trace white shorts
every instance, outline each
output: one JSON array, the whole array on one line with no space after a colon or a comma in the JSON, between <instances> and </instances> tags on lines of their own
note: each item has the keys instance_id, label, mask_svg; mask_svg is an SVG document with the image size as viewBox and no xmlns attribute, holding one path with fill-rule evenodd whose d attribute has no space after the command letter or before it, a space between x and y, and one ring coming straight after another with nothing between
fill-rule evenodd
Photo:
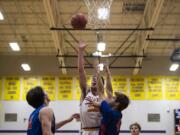
<instances>
[{"instance_id":1,"label":"white shorts","mask_svg":"<svg viewBox=\"0 0 180 135\"><path fill-rule=\"evenodd\" d=\"M98 135L99 131L99 130L95 131L82 131L82 135Z\"/></svg>"}]
</instances>

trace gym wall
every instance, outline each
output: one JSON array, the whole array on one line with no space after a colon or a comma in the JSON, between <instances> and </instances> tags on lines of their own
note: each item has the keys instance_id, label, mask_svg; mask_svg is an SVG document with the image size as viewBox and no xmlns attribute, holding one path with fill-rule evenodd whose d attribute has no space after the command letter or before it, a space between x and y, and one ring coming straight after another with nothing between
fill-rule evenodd
<instances>
[{"instance_id":1,"label":"gym wall","mask_svg":"<svg viewBox=\"0 0 180 135\"><path fill-rule=\"evenodd\" d=\"M115 91L119 89L125 93L131 98L131 102L128 108L123 112L123 116L121 130L121 135L129 135L129 125L134 122L138 122L142 127L142 131L141 135L174 135L174 109L180 108L180 77L164 76L138 76L134 77L122 76L113 76L112 79L113 87ZM5 76L1 78L0 84L1 90L0 117L0 135L9 135L13 134L20 135L25 135L27 127L27 121L30 114L33 110L26 102L24 97L27 91L32 87L39 85L43 87L52 99L50 105L53 109L56 117L56 121L63 120L69 117L73 113L79 112L79 99L80 95L79 90L78 81L76 77L66 76L61 77L55 76L38 76L34 77L24 76ZM57 134L64 135L79 135L80 127L80 121L74 121L66 125L57 131ZM90 83L91 76L88 76L88 83ZM11 116L8 119L7 116Z\"/></svg>"}]
</instances>

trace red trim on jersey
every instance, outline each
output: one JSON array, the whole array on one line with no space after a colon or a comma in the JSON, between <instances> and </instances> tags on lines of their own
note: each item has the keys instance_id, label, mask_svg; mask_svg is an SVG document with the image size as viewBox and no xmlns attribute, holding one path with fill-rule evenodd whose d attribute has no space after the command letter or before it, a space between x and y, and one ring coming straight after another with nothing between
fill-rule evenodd
<instances>
[{"instance_id":1,"label":"red trim on jersey","mask_svg":"<svg viewBox=\"0 0 180 135\"><path fill-rule=\"evenodd\" d=\"M102 125L101 128L101 135L105 135L105 131L106 129L105 125Z\"/></svg>"}]
</instances>

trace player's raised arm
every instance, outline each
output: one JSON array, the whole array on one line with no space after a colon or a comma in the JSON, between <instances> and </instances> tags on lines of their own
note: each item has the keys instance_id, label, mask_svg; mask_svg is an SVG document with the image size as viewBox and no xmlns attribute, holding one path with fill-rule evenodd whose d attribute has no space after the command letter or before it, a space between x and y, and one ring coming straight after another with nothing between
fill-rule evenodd
<instances>
[{"instance_id":1,"label":"player's raised arm","mask_svg":"<svg viewBox=\"0 0 180 135\"><path fill-rule=\"evenodd\" d=\"M84 67L84 51L87 45L85 43L81 42L79 44L78 59L78 68L79 80L81 91L81 101L85 98L87 89L87 82L86 75Z\"/></svg>"},{"instance_id":2,"label":"player's raised arm","mask_svg":"<svg viewBox=\"0 0 180 135\"><path fill-rule=\"evenodd\" d=\"M113 90L111 80L111 73L108 65L105 65L106 79L106 90L107 96L110 100L113 96Z\"/></svg>"},{"instance_id":3,"label":"player's raised arm","mask_svg":"<svg viewBox=\"0 0 180 135\"><path fill-rule=\"evenodd\" d=\"M100 99L104 99L105 95L104 94L104 80L100 73L98 64L96 67L96 72L97 84L97 88L98 94L100 98Z\"/></svg>"}]
</instances>

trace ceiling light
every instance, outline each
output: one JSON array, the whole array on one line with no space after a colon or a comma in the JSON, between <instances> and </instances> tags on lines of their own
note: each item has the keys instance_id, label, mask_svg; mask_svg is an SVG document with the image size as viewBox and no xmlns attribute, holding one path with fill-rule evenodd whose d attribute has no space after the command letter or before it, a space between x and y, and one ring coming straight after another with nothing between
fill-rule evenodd
<instances>
[{"instance_id":1,"label":"ceiling light","mask_svg":"<svg viewBox=\"0 0 180 135\"><path fill-rule=\"evenodd\" d=\"M104 51L105 51L106 44L103 42L98 42L97 45L97 50L101 52Z\"/></svg>"},{"instance_id":2,"label":"ceiling light","mask_svg":"<svg viewBox=\"0 0 180 135\"><path fill-rule=\"evenodd\" d=\"M1 11L0 12L0 20L4 20L4 17Z\"/></svg>"},{"instance_id":3,"label":"ceiling light","mask_svg":"<svg viewBox=\"0 0 180 135\"><path fill-rule=\"evenodd\" d=\"M178 69L179 65L180 64L175 63L174 65L173 63L169 69L171 71L176 71Z\"/></svg>"},{"instance_id":4,"label":"ceiling light","mask_svg":"<svg viewBox=\"0 0 180 135\"><path fill-rule=\"evenodd\" d=\"M109 12L108 8L102 7L104 8L99 8L98 11L98 19L103 20L107 20L109 17Z\"/></svg>"},{"instance_id":5,"label":"ceiling light","mask_svg":"<svg viewBox=\"0 0 180 135\"><path fill-rule=\"evenodd\" d=\"M25 64L21 64L21 68L22 67L24 71L30 71L31 69L29 65L24 63Z\"/></svg>"},{"instance_id":6,"label":"ceiling light","mask_svg":"<svg viewBox=\"0 0 180 135\"><path fill-rule=\"evenodd\" d=\"M102 52L99 52L97 51L92 54L94 56L102 56Z\"/></svg>"},{"instance_id":7,"label":"ceiling light","mask_svg":"<svg viewBox=\"0 0 180 135\"><path fill-rule=\"evenodd\" d=\"M102 71L103 71L104 65L105 64L101 63L97 66L99 66L99 70Z\"/></svg>"},{"instance_id":8,"label":"ceiling light","mask_svg":"<svg viewBox=\"0 0 180 135\"><path fill-rule=\"evenodd\" d=\"M10 46L13 51L20 51L20 48L18 44L19 43L13 42L8 44L10 45Z\"/></svg>"}]
</instances>

